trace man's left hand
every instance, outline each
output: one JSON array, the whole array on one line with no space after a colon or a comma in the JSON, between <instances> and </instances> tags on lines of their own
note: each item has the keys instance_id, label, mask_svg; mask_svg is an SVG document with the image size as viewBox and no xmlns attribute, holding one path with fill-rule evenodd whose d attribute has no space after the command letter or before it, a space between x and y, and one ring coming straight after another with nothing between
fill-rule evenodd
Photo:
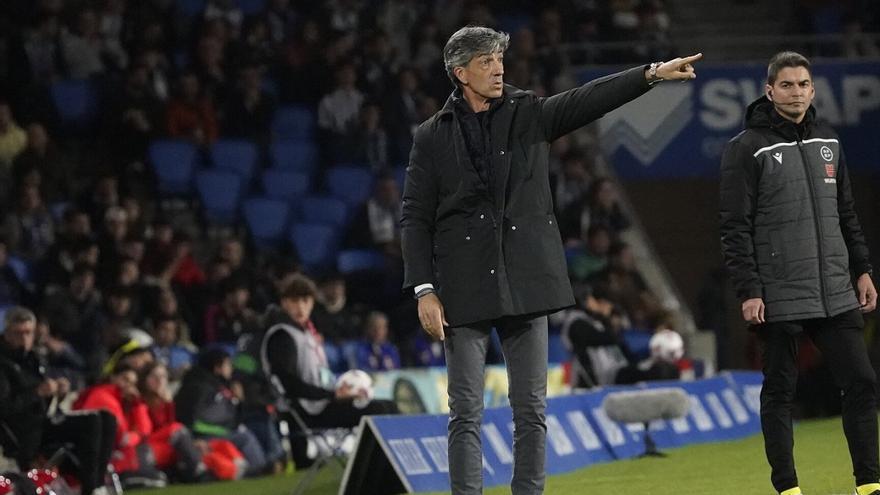
<instances>
[{"instance_id":1,"label":"man's left hand","mask_svg":"<svg viewBox=\"0 0 880 495\"><path fill-rule=\"evenodd\" d=\"M876 307L877 299L877 292L870 275L867 273L863 273L857 280L857 287L859 302L861 306L861 312L866 313L873 311Z\"/></svg>"},{"instance_id":2,"label":"man's left hand","mask_svg":"<svg viewBox=\"0 0 880 495\"><path fill-rule=\"evenodd\" d=\"M656 70L656 76L667 81L674 80L685 81L697 78L692 64L702 58L702 53L698 53L688 57L672 59L661 64Z\"/></svg>"}]
</instances>

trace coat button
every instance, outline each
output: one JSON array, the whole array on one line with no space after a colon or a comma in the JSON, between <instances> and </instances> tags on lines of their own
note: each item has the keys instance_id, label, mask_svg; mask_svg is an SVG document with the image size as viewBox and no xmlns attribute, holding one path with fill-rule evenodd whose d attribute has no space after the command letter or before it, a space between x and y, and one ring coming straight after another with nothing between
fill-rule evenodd
<instances>
[{"instance_id":1,"label":"coat button","mask_svg":"<svg viewBox=\"0 0 880 495\"><path fill-rule=\"evenodd\" d=\"M481 214L480 217L480 219L484 219L484 214Z\"/></svg>"},{"instance_id":2,"label":"coat button","mask_svg":"<svg viewBox=\"0 0 880 495\"><path fill-rule=\"evenodd\" d=\"M495 272L495 270L494 269L490 269L490 274L494 274Z\"/></svg>"},{"instance_id":3,"label":"coat button","mask_svg":"<svg viewBox=\"0 0 880 495\"><path fill-rule=\"evenodd\" d=\"M465 239L465 240L469 240L468 241L472 238L470 236L466 236Z\"/></svg>"},{"instance_id":4,"label":"coat button","mask_svg":"<svg viewBox=\"0 0 880 495\"><path fill-rule=\"evenodd\" d=\"M515 225L511 227L512 230L516 230L517 227Z\"/></svg>"},{"instance_id":5,"label":"coat button","mask_svg":"<svg viewBox=\"0 0 880 495\"><path fill-rule=\"evenodd\" d=\"M515 102L513 101L515 100L511 99L510 98L509 103L513 104Z\"/></svg>"},{"instance_id":6,"label":"coat button","mask_svg":"<svg viewBox=\"0 0 880 495\"><path fill-rule=\"evenodd\" d=\"M505 153L504 149L503 151L502 149L500 152L500 155L504 155Z\"/></svg>"},{"instance_id":7,"label":"coat button","mask_svg":"<svg viewBox=\"0 0 880 495\"><path fill-rule=\"evenodd\" d=\"M554 223L552 222L554 221L550 220L547 222L552 225Z\"/></svg>"}]
</instances>

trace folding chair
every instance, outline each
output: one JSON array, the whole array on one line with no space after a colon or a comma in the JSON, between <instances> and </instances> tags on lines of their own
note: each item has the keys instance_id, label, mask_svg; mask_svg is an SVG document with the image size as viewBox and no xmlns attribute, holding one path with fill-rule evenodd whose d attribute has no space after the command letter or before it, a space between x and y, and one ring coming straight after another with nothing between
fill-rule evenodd
<instances>
[{"instance_id":1,"label":"folding chair","mask_svg":"<svg viewBox=\"0 0 880 495\"><path fill-rule=\"evenodd\" d=\"M290 417L296 426L292 432L287 421L282 419L278 422L281 434L290 441L297 436L302 438L308 443L307 451L310 458L314 457L314 462L307 469L306 473L293 489L290 495L301 495L305 493L314 480L323 469L336 463L343 471L352 447L346 441L350 438L354 439L354 431L349 428L334 428L318 429L309 427L294 407L288 407L283 410L279 409L283 417Z\"/></svg>"}]
</instances>

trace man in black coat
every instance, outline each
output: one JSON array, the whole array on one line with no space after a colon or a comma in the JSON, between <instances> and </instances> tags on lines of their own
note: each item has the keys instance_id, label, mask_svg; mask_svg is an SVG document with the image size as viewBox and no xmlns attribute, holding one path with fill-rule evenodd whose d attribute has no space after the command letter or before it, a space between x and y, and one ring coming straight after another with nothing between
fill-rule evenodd
<instances>
[{"instance_id":1,"label":"man in black coat","mask_svg":"<svg viewBox=\"0 0 880 495\"><path fill-rule=\"evenodd\" d=\"M791 409L797 378L796 362L799 336L804 331L818 347L843 393L843 425L853 463L858 495L880 495L876 401L876 378L862 335L863 313L875 310L877 295L871 276L868 248L856 214L842 147L834 130L818 121L811 103L815 94L808 60L795 52L781 52L770 60L765 95L750 105L746 115L746 130L732 139L725 149L721 165L720 204L721 239L725 260L742 305L743 319L752 325L763 345L764 381L761 394L761 415L766 454L771 467L771 481L777 491L786 495L800 494L792 453L793 442Z\"/></svg>"},{"instance_id":2,"label":"man in black coat","mask_svg":"<svg viewBox=\"0 0 880 495\"><path fill-rule=\"evenodd\" d=\"M549 143L648 91L652 83L664 79L687 80L695 77L691 64L701 55L636 68L602 78L546 99L503 83L503 56L510 36L484 27L465 27L453 34L444 48L444 64L456 88L442 109L417 129L406 177L401 223L406 288L416 290L421 324L430 335L445 341L449 382L449 454L451 487L454 494L481 492L480 420L483 403L483 369L491 328L495 327L500 335L510 378L510 400L514 413L515 460L512 487L513 494L542 493L544 484L546 367L547 363L547 314L574 304L550 192L548 167Z\"/></svg>"},{"instance_id":3,"label":"man in black coat","mask_svg":"<svg viewBox=\"0 0 880 495\"><path fill-rule=\"evenodd\" d=\"M81 484L81 493L89 495L106 493L103 483L114 444L116 425L115 419L109 413L102 411L85 411L70 415L56 414L51 419L48 415L50 401L61 399L69 390L71 384L64 378L53 379L45 375L46 366L33 350L37 323L34 313L24 307L14 307L5 314L3 335L0 339L0 447L6 456L14 456L20 469L25 471L37 465L38 458L53 454L52 450L69 443L77 459L76 474Z\"/></svg>"}]
</instances>

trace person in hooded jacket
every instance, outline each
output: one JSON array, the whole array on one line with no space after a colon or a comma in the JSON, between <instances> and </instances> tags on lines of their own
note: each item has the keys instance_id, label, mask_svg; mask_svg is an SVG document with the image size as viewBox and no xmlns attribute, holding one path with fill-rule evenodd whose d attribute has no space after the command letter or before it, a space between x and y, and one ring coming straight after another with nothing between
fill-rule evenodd
<instances>
[{"instance_id":1,"label":"person in hooded jacket","mask_svg":"<svg viewBox=\"0 0 880 495\"><path fill-rule=\"evenodd\" d=\"M769 63L765 94L747 108L745 129L727 144L722 158L720 192L720 226L722 250L741 305L743 319L751 325L762 344L764 380L760 398L762 427L773 487L783 495L801 494L793 459L792 404L797 378L796 360L800 335L805 333L820 350L842 392L843 425L853 465L858 495L880 495L876 379L863 338L863 314L875 310L877 297L867 245L856 214L844 152L837 134L818 119L812 103L815 93L809 60L795 52L777 53Z\"/></svg>"}]
</instances>

